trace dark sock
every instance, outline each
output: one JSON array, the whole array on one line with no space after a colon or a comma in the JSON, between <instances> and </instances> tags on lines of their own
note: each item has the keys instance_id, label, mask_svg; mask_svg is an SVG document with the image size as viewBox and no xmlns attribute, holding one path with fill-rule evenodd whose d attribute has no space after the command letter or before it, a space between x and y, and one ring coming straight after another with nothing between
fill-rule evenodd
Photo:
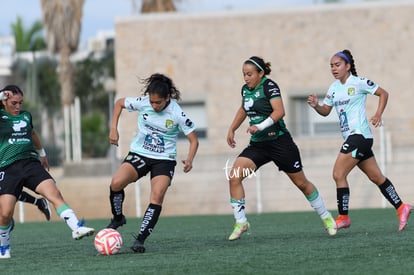
<instances>
[{"instance_id":1,"label":"dark sock","mask_svg":"<svg viewBox=\"0 0 414 275\"><path fill-rule=\"evenodd\" d=\"M122 211L125 194L124 190L123 190L116 192L112 191L111 187L110 189L110 197L111 211L115 220L119 221L122 219L123 215Z\"/></svg>"},{"instance_id":2,"label":"dark sock","mask_svg":"<svg viewBox=\"0 0 414 275\"><path fill-rule=\"evenodd\" d=\"M20 201L29 203L34 204L36 204L37 199L31 195L24 191L22 191L18 199Z\"/></svg>"},{"instance_id":3,"label":"dark sock","mask_svg":"<svg viewBox=\"0 0 414 275\"><path fill-rule=\"evenodd\" d=\"M146 239L152 232L157 222L161 212L162 207L161 205L149 204L143 218L140 229L139 234L137 238L137 240L143 243Z\"/></svg>"},{"instance_id":4,"label":"dark sock","mask_svg":"<svg viewBox=\"0 0 414 275\"><path fill-rule=\"evenodd\" d=\"M389 180L388 177L385 182L383 184L379 185L379 188L384 197L393 205L395 209L397 209L402 205L402 201L398 195L393 185Z\"/></svg>"},{"instance_id":5,"label":"dark sock","mask_svg":"<svg viewBox=\"0 0 414 275\"><path fill-rule=\"evenodd\" d=\"M337 201L338 213L341 215L348 215L349 205L350 190L347 186L347 188L337 188Z\"/></svg>"}]
</instances>

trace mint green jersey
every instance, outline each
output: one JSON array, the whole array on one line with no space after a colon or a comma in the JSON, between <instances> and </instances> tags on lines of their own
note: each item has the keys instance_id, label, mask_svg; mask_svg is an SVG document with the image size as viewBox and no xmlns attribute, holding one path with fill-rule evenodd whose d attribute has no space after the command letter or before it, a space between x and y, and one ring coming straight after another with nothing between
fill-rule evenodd
<instances>
[{"instance_id":1,"label":"mint green jersey","mask_svg":"<svg viewBox=\"0 0 414 275\"><path fill-rule=\"evenodd\" d=\"M149 158L155 159L172 160L176 160L176 147L178 136L180 131L187 135L195 130L195 124L187 116L176 101L175 99L171 99L169 104L161 112L155 112L152 107L148 96L134 98L130 97L125 97L125 109L131 112L134 111L139 111L138 122L138 132L131 143L130 147L130 151Z\"/></svg>"},{"instance_id":2,"label":"mint green jersey","mask_svg":"<svg viewBox=\"0 0 414 275\"><path fill-rule=\"evenodd\" d=\"M0 120L0 167L4 167L22 159L33 158L38 158L38 155L34 147L32 140L32 132L33 128L32 121L32 117L30 113L26 111L21 111L19 115L15 116L10 115L2 109L0 112L1 115Z\"/></svg>"},{"instance_id":3,"label":"mint green jersey","mask_svg":"<svg viewBox=\"0 0 414 275\"><path fill-rule=\"evenodd\" d=\"M281 98L281 93L277 83L265 77L264 76L259 85L252 90L246 85L242 86L243 107L249 119L249 125L255 125L260 123L270 116L273 111L270 101L276 98ZM282 118L271 126L266 128L262 131L259 131L251 135L251 142L257 142L270 140L274 140L288 131Z\"/></svg>"},{"instance_id":4,"label":"mint green jersey","mask_svg":"<svg viewBox=\"0 0 414 275\"><path fill-rule=\"evenodd\" d=\"M339 125L343 138L346 140L349 135L356 134L360 134L367 138L373 138L366 113L366 101L367 95L375 93L379 86L375 83L367 78L350 75L344 84L337 80L331 84L323 102L327 105L335 108L339 119Z\"/></svg>"}]
</instances>

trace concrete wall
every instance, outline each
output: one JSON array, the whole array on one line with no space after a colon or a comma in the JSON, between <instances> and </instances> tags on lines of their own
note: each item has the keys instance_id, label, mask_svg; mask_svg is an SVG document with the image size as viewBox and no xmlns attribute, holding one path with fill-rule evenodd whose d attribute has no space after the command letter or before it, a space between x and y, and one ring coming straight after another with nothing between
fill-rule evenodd
<instances>
[{"instance_id":1,"label":"concrete wall","mask_svg":"<svg viewBox=\"0 0 414 275\"><path fill-rule=\"evenodd\" d=\"M232 151L225 142L227 130L240 103L239 91L243 81L241 71L242 62L252 55L258 55L273 63L271 77L280 84L288 115L291 95L307 95L308 91L320 90L323 95L333 79L330 73L329 60L334 53L345 48L350 49L355 57L357 70L360 75L369 77L391 93L385 117L387 124L387 133L392 137L393 155L392 163L388 164L388 174L392 180L393 169L398 166L398 151L404 152L414 144L414 117L411 111L411 77L414 73L414 68L409 60L414 46L414 1L395 1L391 3L381 3L316 5L299 8L279 8L258 11L197 14L151 14L118 19L116 23L116 68L118 97L139 95L142 87L137 80L158 71L171 76L183 94L183 101L199 98L205 99L207 108L208 138L201 140L199 153L191 173L184 175L179 164L173 186L167 196L165 213L174 214L213 213L229 213L227 183L223 169L228 159L232 160L247 143L248 137L242 127L237 134L238 148ZM294 138L301 149L307 175L319 188L330 208L336 209L335 189L331 176L331 171L341 140L339 136L322 138ZM302 194L295 189L284 174L279 173L274 166L269 165L261 170L262 199L264 211L304 210L310 208ZM351 203L355 207L382 207L381 196L360 172L355 171L350 177L352 194ZM136 114L126 114L121 123L121 156L127 152L131 138L136 130ZM250 207L257 206L257 176L245 184ZM394 180L398 190L403 189L405 178L397 172ZM185 156L188 145L185 141L179 144L180 158ZM377 97L372 97L367 103L371 113L377 105ZM411 191L401 190L402 197ZM286 116L286 121L289 128L290 117ZM144 179L144 186L148 186L148 179ZM395 169L407 170L407 166Z\"/></svg>"},{"instance_id":2,"label":"concrete wall","mask_svg":"<svg viewBox=\"0 0 414 275\"><path fill-rule=\"evenodd\" d=\"M385 116L387 135L390 141L385 172L394 183L402 198L408 201L414 197L414 190L411 186L413 175L414 116L411 110L413 64L411 60L414 47L414 1L397 1L382 3L376 1L362 4L335 4L288 8L279 8L246 12L230 12L199 14L152 14L116 19L116 69L118 97L141 95L141 87L139 80L157 71L171 76L182 93L184 102L196 99L204 100L207 108L208 138L200 140L200 148L191 173L183 174L181 164L177 166L174 182L167 195L162 215L213 214L231 214L225 169L226 163L233 160L248 141L243 125L237 134L238 147L234 150L225 145L226 134L240 101L239 91L243 83L241 68L243 61L253 55L259 55L272 63L273 72L270 77L277 81L281 87L286 110L290 115L292 95L306 96L309 91L319 91L323 95L333 79L330 73L329 60L335 52L347 48L353 53L359 75L368 77L377 82L391 94ZM260 174L245 182L248 206L247 212L311 210L303 196L278 169L269 164L260 170ZM294 137L301 150L306 174L318 187L330 209L336 209L336 194L331 172L341 141L339 134L335 137L314 138ZM87 217L110 217L108 198L109 176L92 180L84 177L58 178L60 186L67 194L67 200ZM351 192L351 208L378 207L385 206L379 191L363 174L356 170L350 174ZM131 139L136 132L136 114L125 113L121 116L119 157L123 157L128 150ZM126 215L136 215L134 186L127 187ZM140 207L145 208L149 198L149 178L143 178L140 184L141 196ZM188 142L179 142L179 161L187 154ZM377 97L371 97L368 102L368 110L372 113L377 103ZM82 191L75 194L70 191L79 187ZM289 114L286 118L287 125L292 122ZM380 131L374 130L377 142ZM379 154L379 142L374 148Z\"/></svg>"}]
</instances>

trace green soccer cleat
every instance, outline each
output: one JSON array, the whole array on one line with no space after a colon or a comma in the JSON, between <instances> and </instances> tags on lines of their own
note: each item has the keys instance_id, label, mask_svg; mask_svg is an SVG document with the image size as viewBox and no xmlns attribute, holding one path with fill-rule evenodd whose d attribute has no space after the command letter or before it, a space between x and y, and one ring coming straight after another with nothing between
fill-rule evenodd
<instances>
[{"instance_id":1,"label":"green soccer cleat","mask_svg":"<svg viewBox=\"0 0 414 275\"><path fill-rule=\"evenodd\" d=\"M322 220L325 228L329 235L332 236L336 235L337 231L337 227L336 222L331 215L330 213L329 216L323 219Z\"/></svg>"},{"instance_id":2,"label":"green soccer cleat","mask_svg":"<svg viewBox=\"0 0 414 275\"><path fill-rule=\"evenodd\" d=\"M228 238L230 241L239 239L242 233L243 233L249 230L250 229L250 225L247 221L243 223L235 223L234 228L232 233Z\"/></svg>"}]
</instances>

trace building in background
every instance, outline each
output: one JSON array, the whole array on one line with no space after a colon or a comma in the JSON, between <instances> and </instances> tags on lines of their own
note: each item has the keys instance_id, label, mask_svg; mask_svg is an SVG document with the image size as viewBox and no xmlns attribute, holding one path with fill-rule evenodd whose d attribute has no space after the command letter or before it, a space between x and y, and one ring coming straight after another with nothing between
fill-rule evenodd
<instances>
[{"instance_id":1,"label":"building in background","mask_svg":"<svg viewBox=\"0 0 414 275\"><path fill-rule=\"evenodd\" d=\"M239 152L247 144L249 136L245 133L246 124L236 133L237 149L232 151L226 144L227 130L240 103L240 89L243 82L241 70L242 63L252 55L259 55L272 63L272 78L280 85L287 113L286 122L301 150L306 173L319 187L330 208L336 208L336 195L331 171L342 140L337 129L337 120L335 116L323 119L315 114L305 101L309 93L317 93L322 99L329 86L334 80L330 72L329 58L336 52L348 48L354 55L358 73L377 82L391 94L384 118L386 127L375 130L375 152L389 175L407 198L414 196L414 192L409 184L412 177L410 165L414 159L414 116L411 110L411 83L414 68L408 60L414 47L414 3L407 1L390 1L353 4L337 4L241 11L217 12L192 14L178 13L140 15L120 18L116 22L116 68L118 97L139 95L140 85L136 78L144 78L157 71L171 76L182 93L184 111L188 109L203 132L198 155L191 173L183 176L178 163L173 185L169 192L174 192L165 211L172 214L219 213L229 213L227 182L225 172ZM246 183L247 194L256 194L247 198L249 205L257 205L257 211L306 210L308 206L283 173L278 173L274 165L264 166L261 174L249 180L254 184ZM352 208L379 207L384 205L375 186L357 172L349 176L353 186ZM125 114L120 124L120 149L122 157L129 149L129 143L135 132L135 115ZM368 99L368 113L374 113L379 98L373 96ZM188 150L184 141L178 149L183 155ZM141 184L142 188L149 189L149 184Z\"/></svg>"}]
</instances>

